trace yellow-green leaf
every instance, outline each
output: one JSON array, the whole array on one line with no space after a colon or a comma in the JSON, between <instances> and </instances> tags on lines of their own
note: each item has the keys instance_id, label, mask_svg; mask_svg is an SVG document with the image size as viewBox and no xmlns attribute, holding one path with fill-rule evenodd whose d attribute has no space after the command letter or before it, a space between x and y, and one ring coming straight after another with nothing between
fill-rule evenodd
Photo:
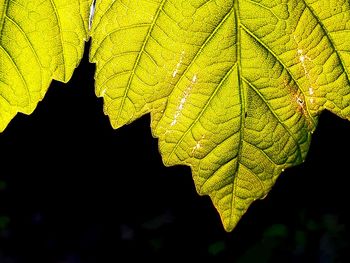
<instances>
[{"instance_id":1,"label":"yellow-green leaf","mask_svg":"<svg viewBox=\"0 0 350 263\"><path fill-rule=\"evenodd\" d=\"M92 0L0 0L0 131L4 130L12 118L19 112L30 114L35 108L37 104L44 96L50 84L52 79L67 82L80 61L83 54L85 41L88 37L88 28L89 8Z\"/></svg>"},{"instance_id":2,"label":"yellow-green leaf","mask_svg":"<svg viewBox=\"0 0 350 263\"><path fill-rule=\"evenodd\" d=\"M109 115L112 126L116 128L131 122L149 111L152 117L152 132L159 140L159 148L165 165L185 164L191 166L194 181L199 194L210 196L221 217L226 230L231 231L253 201L263 197L268 193L278 176L284 169L298 164L304 160L309 147L311 135L315 128L321 111L327 109L344 118L350 119L350 88L349 84L350 64L350 3L346 0L215 0L144 0L118 1L102 0L97 3L91 34L92 40L90 60L96 63L96 95L104 98L104 111Z\"/></svg>"}]
</instances>

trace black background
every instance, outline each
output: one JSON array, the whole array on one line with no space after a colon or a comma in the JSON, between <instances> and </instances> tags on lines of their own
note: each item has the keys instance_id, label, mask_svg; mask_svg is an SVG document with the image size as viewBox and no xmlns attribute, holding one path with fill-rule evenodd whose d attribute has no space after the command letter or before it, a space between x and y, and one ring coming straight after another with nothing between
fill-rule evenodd
<instances>
[{"instance_id":1,"label":"black background","mask_svg":"<svg viewBox=\"0 0 350 263\"><path fill-rule=\"evenodd\" d=\"M208 196L200 196L196 193L189 168L184 166L165 167L161 160L156 139L151 136L149 115L144 116L133 123L114 131L103 112L101 99L95 97L93 72L96 65L88 63L87 54L89 48L87 44L84 57L68 84L53 81L45 97L31 115L17 114L0 137L0 263L27 262L48 263L128 262L141 256L142 260L205 259L216 262L349 262L349 221L348 213L349 175L350 123L326 111L322 113L305 163L286 170L279 178L267 197L254 203L231 233L224 232L218 215Z\"/></svg>"}]
</instances>

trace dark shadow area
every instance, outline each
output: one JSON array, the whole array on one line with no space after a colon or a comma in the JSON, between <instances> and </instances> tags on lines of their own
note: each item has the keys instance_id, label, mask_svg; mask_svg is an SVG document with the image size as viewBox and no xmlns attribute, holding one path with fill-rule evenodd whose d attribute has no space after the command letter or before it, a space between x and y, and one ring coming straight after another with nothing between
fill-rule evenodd
<instances>
[{"instance_id":1,"label":"dark shadow area","mask_svg":"<svg viewBox=\"0 0 350 263\"><path fill-rule=\"evenodd\" d=\"M350 123L328 112L322 114L305 163L285 171L266 198L253 204L232 233L226 233L223 229L219 217L209 198L200 196L196 193L189 168L184 166L164 167L158 149L157 140L151 136L149 115L117 130L113 130L108 119L103 113L102 100L95 97L94 89L94 65L88 63L87 55L88 49L87 44L84 58L69 82L65 84L54 81L43 100L31 115L18 114L0 136L0 263L80 263L131 262L136 259L161 261L192 259L214 262L303 262L311 263L350 262L348 253L349 247L348 187L347 183L350 142Z\"/></svg>"}]
</instances>

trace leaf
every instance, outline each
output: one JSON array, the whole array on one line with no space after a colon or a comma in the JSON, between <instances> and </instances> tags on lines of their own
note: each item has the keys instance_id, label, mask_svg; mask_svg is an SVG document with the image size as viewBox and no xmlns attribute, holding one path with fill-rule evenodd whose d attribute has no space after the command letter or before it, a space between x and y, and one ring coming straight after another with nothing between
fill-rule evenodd
<instances>
[{"instance_id":1,"label":"leaf","mask_svg":"<svg viewBox=\"0 0 350 263\"><path fill-rule=\"evenodd\" d=\"M0 0L0 133L4 130L12 118L19 112L27 114L32 113L38 103L44 96L50 84L53 79L66 82L70 79L74 70L81 60L84 49L84 41L88 39L87 31L90 0L71 1L67 0Z\"/></svg>"},{"instance_id":2,"label":"leaf","mask_svg":"<svg viewBox=\"0 0 350 263\"><path fill-rule=\"evenodd\" d=\"M253 201L266 196L280 173L285 169L304 161L321 111L327 109L341 117L350 119L350 90L349 83L350 61L350 3L346 0L233 0L161 0L116 1L102 0L97 3L91 34L92 38L90 61L96 63L96 95L104 98L104 111L109 117L113 127L117 128L129 123L147 113L151 113L151 124L153 135L159 139L159 149L165 165L190 165L198 194L210 196L221 217L225 230L231 231Z\"/></svg>"}]
</instances>

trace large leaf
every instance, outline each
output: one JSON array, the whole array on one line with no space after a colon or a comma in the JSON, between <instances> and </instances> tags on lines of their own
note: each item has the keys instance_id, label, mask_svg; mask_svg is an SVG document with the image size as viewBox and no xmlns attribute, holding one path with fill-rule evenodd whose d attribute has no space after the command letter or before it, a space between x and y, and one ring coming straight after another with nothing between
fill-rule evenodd
<instances>
[{"instance_id":1,"label":"large leaf","mask_svg":"<svg viewBox=\"0 0 350 263\"><path fill-rule=\"evenodd\" d=\"M327 109L344 118L350 118L350 88L349 83L350 61L350 4L348 0L190 0L139 0L123 1L99 0L97 4L91 33L92 41L90 60L96 63L96 95L104 98L104 111L109 115L112 126L116 128L131 122L149 111L152 117L151 125L154 136L159 138L159 147L165 165L190 165L198 194L209 195L220 214L226 231L231 231L252 202L266 195L281 172L286 168L301 163L305 158L309 147L311 135L315 128L321 111Z\"/></svg>"},{"instance_id":2,"label":"large leaf","mask_svg":"<svg viewBox=\"0 0 350 263\"><path fill-rule=\"evenodd\" d=\"M88 37L87 29L88 25L90 0L79 0L74 1L68 0L0 0L0 132L4 130L12 118L19 112L30 114L45 94L53 78L65 82L69 80L74 70L80 61L84 50L84 42Z\"/></svg>"}]
</instances>

